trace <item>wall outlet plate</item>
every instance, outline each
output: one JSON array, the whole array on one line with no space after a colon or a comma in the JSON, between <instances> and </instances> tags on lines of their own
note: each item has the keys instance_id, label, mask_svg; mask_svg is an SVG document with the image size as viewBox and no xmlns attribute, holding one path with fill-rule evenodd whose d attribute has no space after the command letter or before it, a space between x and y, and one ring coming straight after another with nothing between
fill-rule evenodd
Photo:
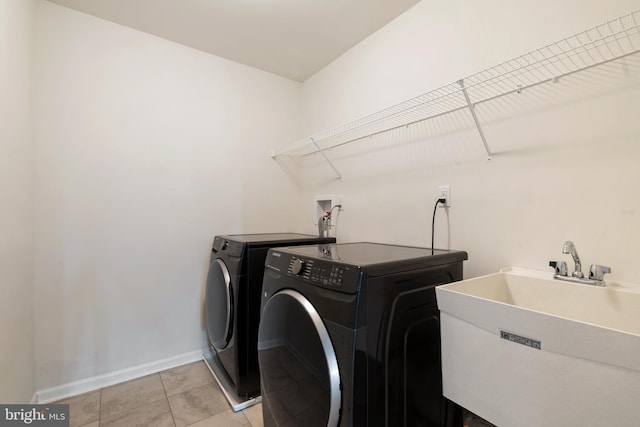
<instances>
[{"instance_id":1,"label":"wall outlet plate","mask_svg":"<svg viewBox=\"0 0 640 427\"><path fill-rule=\"evenodd\" d=\"M445 199L445 203L441 203L440 206L443 207L450 207L451 205L450 185L442 185L438 187L438 199Z\"/></svg>"}]
</instances>

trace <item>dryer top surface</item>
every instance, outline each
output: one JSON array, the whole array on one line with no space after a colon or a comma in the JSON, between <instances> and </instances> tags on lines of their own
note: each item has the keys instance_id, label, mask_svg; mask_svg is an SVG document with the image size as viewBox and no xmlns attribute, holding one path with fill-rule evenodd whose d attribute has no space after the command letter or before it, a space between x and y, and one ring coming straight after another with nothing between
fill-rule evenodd
<instances>
[{"instance_id":1,"label":"dryer top surface","mask_svg":"<svg viewBox=\"0 0 640 427\"><path fill-rule=\"evenodd\" d=\"M278 246L291 245L308 242L309 244L326 243L335 242L335 238L320 238L316 235L293 233L261 233L257 234L240 234L234 235L216 236L222 239L232 241L249 244L251 246L268 246L277 244Z\"/></svg>"},{"instance_id":2,"label":"dryer top surface","mask_svg":"<svg viewBox=\"0 0 640 427\"><path fill-rule=\"evenodd\" d=\"M425 267L463 261L469 258L465 251L445 250L366 242L357 243L333 244L284 248L279 248L278 251L305 257L337 262L365 268L382 264L388 265L393 264L400 265L405 264L418 265Z\"/></svg>"}]
</instances>

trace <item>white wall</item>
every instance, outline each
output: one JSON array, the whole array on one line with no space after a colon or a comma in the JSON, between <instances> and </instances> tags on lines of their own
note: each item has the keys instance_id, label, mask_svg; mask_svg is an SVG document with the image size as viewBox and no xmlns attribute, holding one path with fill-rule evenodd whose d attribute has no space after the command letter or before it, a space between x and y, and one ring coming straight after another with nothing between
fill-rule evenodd
<instances>
[{"instance_id":1,"label":"white wall","mask_svg":"<svg viewBox=\"0 0 640 427\"><path fill-rule=\"evenodd\" d=\"M206 348L202 302L211 242L215 234L296 230L296 211L283 207L297 196L297 188L268 156L269 149L298 134L300 84L39 0L36 11L36 152L35 289L36 387L41 390Z\"/></svg>"},{"instance_id":2,"label":"white wall","mask_svg":"<svg viewBox=\"0 0 640 427\"><path fill-rule=\"evenodd\" d=\"M2 294L0 302L0 403L26 403L30 401L34 392L33 307L33 123L32 119L33 17L33 2L24 0L3 0L0 4L0 92L0 195L0 287Z\"/></svg>"},{"instance_id":3,"label":"white wall","mask_svg":"<svg viewBox=\"0 0 640 427\"><path fill-rule=\"evenodd\" d=\"M493 272L510 265L546 270L550 259L571 259L561 253L563 240L574 240L586 269L592 263L610 265L614 271L608 279L640 283L638 256L640 197L640 145L638 63L636 58L633 67L635 79L617 78L625 90L602 91L607 75L575 84L561 81L554 91L544 88L524 93L521 99L507 99L479 111L495 159L487 162L477 133L457 115L433 121L419 131L433 136L419 143L397 144L393 135L368 140L369 150L333 151L328 153L344 176L343 181L331 180L331 169L313 160L304 192L310 202L315 194L344 194L344 211L340 217L339 238L346 242L363 240L429 246L431 217L438 185L451 184L453 207L437 213L435 246L469 251L465 274L469 277ZM304 131L306 135L352 120L459 79L634 10L638 1L508 1L425 0L338 59L303 84ZM557 98L555 90L568 93L567 98Z\"/></svg>"},{"instance_id":4,"label":"white wall","mask_svg":"<svg viewBox=\"0 0 640 427\"><path fill-rule=\"evenodd\" d=\"M15 146L0 142L20 159L2 170L16 184L0 188L16 200L8 221L17 224L18 237L0 240L1 248L10 247L13 267L6 272L16 279L12 290L21 293L1 320L27 324L24 334L7 331L24 349L2 353L17 376L29 377L31 250L29 189L35 185L35 312L36 390L40 390L202 349L205 343L201 304L210 242L215 234L273 231L315 231L309 219L313 194L344 194L345 209L340 218L338 239L345 241L365 240L429 246L431 210L438 184L452 185L453 208L438 212L436 246L469 250L466 277L513 265L545 269L549 259L560 258L562 240L574 239L585 263L598 262L613 266L612 278L640 282L640 271L634 250L640 235L636 217L640 207L638 160L638 88L544 108L544 93L533 93L533 109L519 110L506 122L500 119L515 106L503 103L486 113L486 132L497 156L486 163L472 129L455 132L457 121L436 123L442 137L410 146L390 140L356 159L345 153L336 160L346 179L304 182L295 170L280 167L267 156L268 150L299 137L355 118L435 88L633 9L635 1L590 2L564 1L424 1L362 43L302 85L39 0L36 4L35 125L35 184L30 182L29 106L22 94L30 92L27 57L9 66L8 79L0 81L3 93L12 93L1 106L20 118L6 123L18 135ZM30 20L23 0L5 1L2 10L18 28L6 32L28 52ZM27 388L16 397L22 401L32 390L32 374Z\"/></svg>"}]
</instances>

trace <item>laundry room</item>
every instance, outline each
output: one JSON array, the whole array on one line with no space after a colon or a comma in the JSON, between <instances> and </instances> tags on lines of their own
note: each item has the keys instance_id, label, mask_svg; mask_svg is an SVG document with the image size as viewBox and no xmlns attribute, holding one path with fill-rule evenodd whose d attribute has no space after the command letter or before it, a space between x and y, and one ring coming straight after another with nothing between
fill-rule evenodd
<instances>
[{"instance_id":1,"label":"laundry room","mask_svg":"<svg viewBox=\"0 0 640 427\"><path fill-rule=\"evenodd\" d=\"M157 388L170 402L156 413L172 414L168 425L193 425L219 413L248 414L234 423L256 427L251 416L262 420L259 405L235 413L223 400L213 414L179 418L174 405L187 405L190 395L177 387L172 401L170 380L180 367L198 362L207 376L211 375L201 360L210 347L205 305L208 272L217 251L234 239L213 240L218 236L294 233L317 237L319 217L331 211L330 237L339 244L371 243L457 252L464 269L456 280L472 280L516 267L558 277L579 271L578 251L586 281L594 265L594 279L608 291L622 288L631 295L640 291L639 241L640 183L640 14L637 0L444 1L406 0L389 18L329 59L318 46L316 57L299 49L299 62L285 62L277 46L250 46L251 34L238 40L245 49L212 55L196 35L172 34L171 21L187 22L187 14L132 13L108 0L17 0L0 1L1 185L0 284L4 293L0 305L0 404L45 404L89 394L128 381L158 374ZM445 377L445 396L501 426L521 407L509 398L510 413L502 413L476 396L469 396ZM506 341L545 346L553 340L499 325ZM640 310L610 329L635 328L635 339L640 335ZM96 413L78 425L118 425ZM329 39L332 27L318 19L316 37ZM291 25L280 39L293 38L310 27ZM581 290L558 311L589 300ZM457 324L447 323L461 335L482 336ZM313 258L307 252L291 250L282 257ZM246 64L252 55L263 59L263 68ZM295 2L276 1L302 16ZM260 20L266 5L250 2ZM281 259L267 257L266 248L262 256L276 269ZM462 281L459 288L446 288L459 295L469 289ZM104 390L93 406L107 405ZM632 365L605 362L635 372ZM437 294L451 303L451 293ZM246 247L260 244L245 238Z\"/></svg>"}]
</instances>

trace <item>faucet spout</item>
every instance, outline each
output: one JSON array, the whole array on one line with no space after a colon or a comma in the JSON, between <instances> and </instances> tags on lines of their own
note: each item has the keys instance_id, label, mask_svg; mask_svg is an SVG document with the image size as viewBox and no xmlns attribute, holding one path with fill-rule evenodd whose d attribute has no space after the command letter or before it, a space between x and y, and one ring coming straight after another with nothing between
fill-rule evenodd
<instances>
[{"instance_id":1,"label":"faucet spout","mask_svg":"<svg viewBox=\"0 0 640 427\"><path fill-rule=\"evenodd\" d=\"M574 244L572 241L565 241L563 245L562 253L571 255L574 261L575 265L575 269L572 274L573 277L579 278L583 278L585 276L581 270L581 262Z\"/></svg>"}]
</instances>

